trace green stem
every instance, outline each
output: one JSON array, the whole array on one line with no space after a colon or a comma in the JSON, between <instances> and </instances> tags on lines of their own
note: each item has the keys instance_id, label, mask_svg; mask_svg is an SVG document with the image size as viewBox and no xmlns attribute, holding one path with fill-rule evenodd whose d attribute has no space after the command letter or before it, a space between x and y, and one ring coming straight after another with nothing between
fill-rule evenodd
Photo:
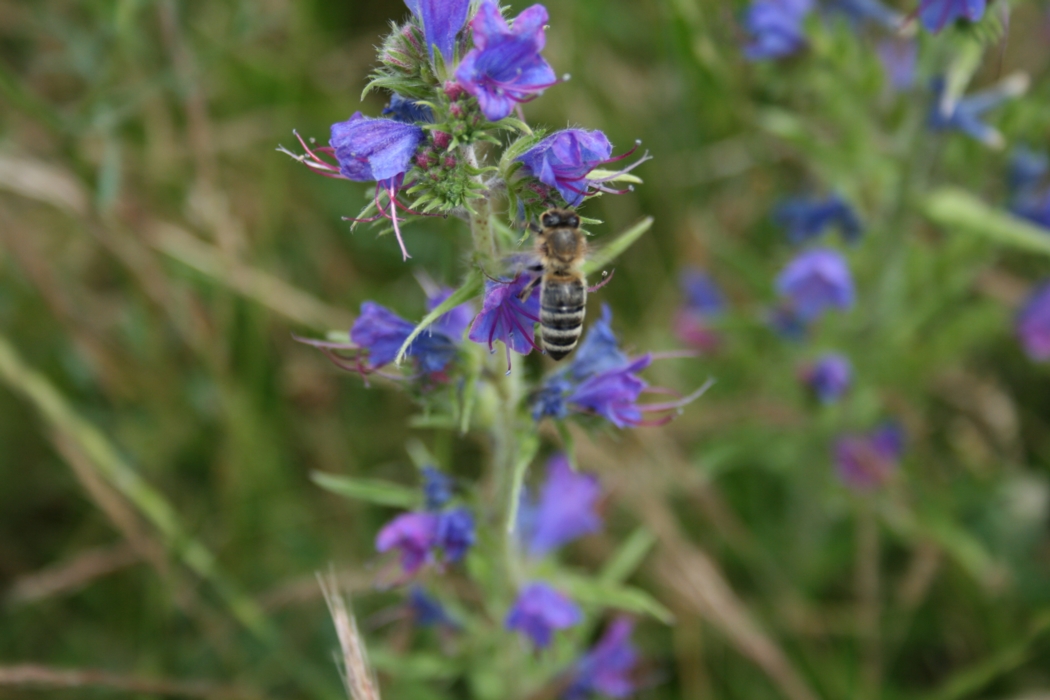
<instances>
[{"instance_id":1,"label":"green stem","mask_svg":"<svg viewBox=\"0 0 1050 700\"><path fill-rule=\"evenodd\" d=\"M473 201L469 221L473 239L474 255L475 263L486 263L495 260L497 256L497 250L490 198L486 196ZM474 143L461 147L461 154L469 166L476 170L480 169ZM481 183L481 175L474 175L474 181Z\"/></svg>"}]
</instances>

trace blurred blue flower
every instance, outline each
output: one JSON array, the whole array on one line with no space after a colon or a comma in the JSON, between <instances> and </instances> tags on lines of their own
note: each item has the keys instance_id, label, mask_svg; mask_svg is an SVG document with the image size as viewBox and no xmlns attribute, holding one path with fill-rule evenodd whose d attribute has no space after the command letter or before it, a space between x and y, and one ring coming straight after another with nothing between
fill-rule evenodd
<instances>
[{"instance_id":1,"label":"blurred blue flower","mask_svg":"<svg viewBox=\"0 0 1050 700\"><path fill-rule=\"evenodd\" d=\"M348 180L387 182L409 170L412 164L412 157L425 137L425 131L416 125L388 119L366 117L357 111L349 120L332 124L330 144L339 165L339 172Z\"/></svg>"},{"instance_id":2,"label":"blurred blue flower","mask_svg":"<svg viewBox=\"0 0 1050 700\"><path fill-rule=\"evenodd\" d=\"M550 459L547 466L547 476L540 490L538 501L533 501L527 492L523 493L517 525L520 538L531 556L543 556L563 545L582 536L600 530L602 522L595 509L601 491L597 478L593 475L574 472L564 454L558 454Z\"/></svg>"},{"instance_id":3,"label":"blurred blue flower","mask_svg":"<svg viewBox=\"0 0 1050 700\"><path fill-rule=\"evenodd\" d=\"M1015 322L1016 332L1024 349L1030 358L1035 361L1045 361L1050 360L1050 279L1042 283L1032 292L1019 311Z\"/></svg>"},{"instance_id":4,"label":"blurred blue flower","mask_svg":"<svg viewBox=\"0 0 1050 700\"><path fill-rule=\"evenodd\" d=\"M371 301L362 303L360 316L355 320L350 332L350 338L356 345L368 351L368 361L371 368L377 368L394 361L401 346L416 326L401 318L388 309ZM406 354L416 360L420 369L427 374L440 372L455 359L457 353L456 340L438 331L429 329L413 341Z\"/></svg>"},{"instance_id":5,"label":"blurred blue flower","mask_svg":"<svg viewBox=\"0 0 1050 700\"><path fill-rule=\"evenodd\" d=\"M639 659L638 653L630 639L633 629L633 622L624 616L614 620L607 628L598 643L576 663L571 673L572 677L569 687L563 696L567 700L582 700L596 693L612 698L626 698L635 691L635 684L631 679L631 674Z\"/></svg>"},{"instance_id":6,"label":"blurred blue flower","mask_svg":"<svg viewBox=\"0 0 1050 700\"><path fill-rule=\"evenodd\" d=\"M375 545L378 552L383 553L394 549L401 550L401 564L405 574L411 575L431 560L431 550L436 540L438 516L432 513L409 512L398 515L381 529L376 538Z\"/></svg>"},{"instance_id":7,"label":"blurred blue flower","mask_svg":"<svg viewBox=\"0 0 1050 700\"><path fill-rule=\"evenodd\" d=\"M382 114L396 121L409 124L415 124L420 122L427 123L433 122L433 112L429 106L402 96L397 93L393 93L387 106L382 110Z\"/></svg>"},{"instance_id":8,"label":"blurred blue flower","mask_svg":"<svg viewBox=\"0 0 1050 700\"><path fill-rule=\"evenodd\" d=\"M777 59L791 55L803 49L807 43L803 29L803 24L806 17L814 8L813 0L754 0L747 11L744 20L745 31L750 37L750 41L744 48L745 58L753 61Z\"/></svg>"},{"instance_id":9,"label":"blurred blue flower","mask_svg":"<svg viewBox=\"0 0 1050 700\"><path fill-rule=\"evenodd\" d=\"M525 170L545 184L558 190L568 205L577 207L586 196L600 192L621 193L625 191L609 188L606 183L631 170L648 159L647 155L620 171L593 178L586 177L595 169L629 157L637 146L621 156L611 157L612 146L605 134L598 130L564 129L545 138L516 159L524 164Z\"/></svg>"},{"instance_id":10,"label":"blurred blue flower","mask_svg":"<svg viewBox=\"0 0 1050 700\"><path fill-rule=\"evenodd\" d=\"M1033 193L1017 198L1011 209L1014 214L1050 230L1050 187L1040 193Z\"/></svg>"},{"instance_id":11,"label":"blurred blue flower","mask_svg":"<svg viewBox=\"0 0 1050 700\"><path fill-rule=\"evenodd\" d=\"M945 79L938 77L931 82L934 93L934 103L929 115L929 125L934 131L955 130L960 131L992 147L1001 147L1004 143L1004 139L1000 131L980 120L985 112L1023 94L1028 88L1028 77L1020 73L1006 78L990 88L956 100L946 93Z\"/></svg>"},{"instance_id":12,"label":"blurred blue flower","mask_svg":"<svg viewBox=\"0 0 1050 700\"><path fill-rule=\"evenodd\" d=\"M811 322L829 308L848 309L854 305L854 290L852 278L845 258L835 250L821 248L803 252L790 262L777 278L776 287L779 294L790 302L793 312L804 322Z\"/></svg>"},{"instance_id":13,"label":"blurred blue flower","mask_svg":"<svg viewBox=\"0 0 1050 700\"><path fill-rule=\"evenodd\" d=\"M452 480L448 475L431 466L421 468L425 506L426 510L433 512L441 510L452 498Z\"/></svg>"},{"instance_id":14,"label":"blurred blue flower","mask_svg":"<svg viewBox=\"0 0 1050 700\"><path fill-rule=\"evenodd\" d=\"M554 631L577 625L583 620L582 611L571 599L544 583L534 582L522 589L517 599L506 617L505 623L506 629L519 631L531 640L536 648L545 648L550 645Z\"/></svg>"},{"instance_id":15,"label":"blurred blue flower","mask_svg":"<svg viewBox=\"0 0 1050 700\"><path fill-rule=\"evenodd\" d=\"M525 302L520 299L521 294L532 279L528 274L520 274L510 281L487 281L481 310L471 324L468 338L472 341L487 345L490 351L494 353L494 342L501 341L506 346L508 370L510 370L510 350L526 356L536 346L534 336L535 332L534 325L539 322L540 300L540 286L536 285Z\"/></svg>"},{"instance_id":16,"label":"blurred blue flower","mask_svg":"<svg viewBox=\"0 0 1050 700\"><path fill-rule=\"evenodd\" d=\"M409 590L408 607L416 624L422 627L443 626L458 627L438 600L428 594L419 586L414 586Z\"/></svg>"},{"instance_id":17,"label":"blurred blue flower","mask_svg":"<svg viewBox=\"0 0 1050 700\"><path fill-rule=\"evenodd\" d=\"M694 268L683 271L679 282L686 298L686 308L705 317L714 317L720 315L725 310L726 304L725 298L722 292L710 275L703 271Z\"/></svg>"},{"instance_id":18,"label":"blurred blue flower","mask_svg":"<svg viewBox=\"0 0 1050 700\"><path fill-rule=\"evenodd\" d=\"M883 484L898 468L904 449L904 433L902 428L897 422L888 422L876 428L873 432L861 435L853 434L841 437L834 445L834 459L839 477L845 485L859 491L869 491Z\"/></svg>"},{"instance_id":19,"label":"blurred blue flower","mask_svg":"<svg viewBox=\"0 0 1050 700\"><path fill-rule=\"evenodd\" d=\"M538 422L545 417L561 420L567 418L569 414L569 409L566 399L573 386L573 382L562 373L558 373L548 378L531 397L532 416L534 420Z\"/></svg>"},{"instance_id":20,"label":"blurred blue flower","mask_svg":"<svg viewBox=\"0 0 1050 700\"><path fill-rule=\"evenodd\" d=\"M773 308L768 317L768 322L770 326L778 335L787 340L798 341L805 339L808 329L806 321L801 318L790 302L782 302Z\"/></svg>"},{"instance_id":21,"label":"blurred blue flower","mask_svg":"<svg viewBox=\"0 0 1050 700\"><path fill-rule=\"evenodd\" d=\"M903 91L908 89L914 84L917 64L918 50L918 44L913 38L893 36L880 40L877 46L877 53L889 82L890 87L897 91Z\"/></svg>"},{"instance_id":22,"label":"blurred blue flower","mask_svg":"<svg viewBox=\"0 0 1050 700\"><path fill-rule=\"evenodd\" d=\"M819 236L830 226L837 226L844 240L852 242L858 239L862 232L862 226L853 208L840 195L832 195L824 199L812 197L793 197L783 200L774 210L772 217L776 223L786 228L789 242L798 245Z\"/></svg>"},{"instance_id":23,"label":"blurred blue flower","mask_svg":"<svg viewBox=\"0 0 1050 700\"><path fill-rule=\"evenodd\" d=\"M852 378L852 365L846 356L836 353L829 353L819 358L812 364L804 368L801 374L801 379L810 387L821 402L827 404L834 403L845 394L851 386Z\"/></svg>"},{"instance_id":24,"label":"blurred blue flower","mask_svg":"<svg viewBox=\"0 0 1050 700\"><path fill-rule=\"evenodd\" d=\"M533 5L522 12L509 28L495 1L483 0L472 23L474 47L462 60L455 74L458 84L477 99L482 112L492 122L509 116L516 103L527 101L557 81L554 71L540 54L545 44L545 26L548 20L547 10L541 5Z\"/></svg>"},{"instance_id":25,"label":"blurred blue flower","mask_svg":"<svg viewBox=\"0 0 1050 700\"><path fill-rule=\"evenodd\" d=\"M986 0L920 0L918 12L922 24L928 31L936 33L942 30L946 24L961 18L974 22L978 21L983 17L986 7Z\"/></svg>"},{"instance_id":26,"label":"blurred blue flower","mask_svg":"<svg viewBox=\"0 0 1050 700\"><path fill-rule=\"evenodd\" d=\"M457 35L466 23L470 4L470 0L405 0L405 3L413 14L419 19L423 27L425 40L429 54L433 61L435 45L441 54L446 64L451 64L454 59L455 41Z\"/></svg>"},{"instance_id":27,"label":"blurred blue flower","mask_svg":"<svg viewBox=\"0 0 1050 700\"><path fill-rule=\"evenodd\" d=\"M444 551L445 561L453 563L461 560L475 541L475 528L473 516L467 508L457 508L441 513L437 523L436 544Z\"/></svg>"},{"instance_id":28,"label":"blurred blue flower","mask_svg":"<svg viewBox=\"0 0 1050 700\"><path fill-rule=\"evenodd\" d=\"M1032 192L1043 182L1050 170L1050 161L1045 153L1040 153L1023 146L1019 146L1013 150L1010 157L1007 178L1008 187L1011 193L1018 194Z\"/></svg>"}]
</instances>

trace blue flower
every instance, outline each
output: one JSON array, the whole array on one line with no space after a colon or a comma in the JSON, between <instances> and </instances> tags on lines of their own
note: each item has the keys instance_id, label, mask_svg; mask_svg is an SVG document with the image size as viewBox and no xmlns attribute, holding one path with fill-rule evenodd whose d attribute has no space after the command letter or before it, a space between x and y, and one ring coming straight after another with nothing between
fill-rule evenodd
<instances>
[{"instance_id":1,"label":"blue flower","mask_svg":"<svg viewBox=\"0 0 1050 700\"><path fill-rule=\"evenodd\" d=\"M565 456L559 453L550 459L547 466L547 477L541 488L538 502L534 502L524 493L518 520L519 535L531 556L542 556L579 537L600 530L602 522L595 509L601 491L596 476L574 472Z\"/></svg>"},{"instance_id":2,"label":"blue flower","mask_svg":"<svg viewBox=\"0 0 1050 700\"><path fill-rule=\"evenodd\" d=\"M425 137L425 131L416 125L388 119L366 117L357 111L349 120L332 124L330 145L338 162L340 173L349 180L387 182L400 175L407 173L412 164L412 157Z\"/></svg>"},{"instance_id":3,"label":"blue flower","mask_svg":"<svg viewBox=\"0 0 1050 700\"><path fill-rule=\"evenodd\" d=\"M408 608L416 624L422 627L442 626L457 627L456 623L448 614L438 600L428 594L420 586L414 586L409 590Z\"/></svg>"},{"instance_id":4,"label":"blue flower","mask_svg":"<svg viewBox=\"0 0 1050 700\"><path fill-rule=\"evenodd\" d=\"M748 9L744 20L745 30L752 40L744 48L745 57L749 60L756 61L782 58L793 54L804 48L807 44L803 29L804 20L814 7L813 0L755 0Z\"/></svg>"},{"instance_id":5,"label":"blue flower","mask_svg":"<svg viewBox=\"0 0 1050 700\"><path fill-rule=\"evenodd\" d=\"M1029 357L1035 361L1050 361L1050 281L1043 281L1030 295L1021 308L1017 315L1015 324L1017 336Z\"/></svg>"},{"instance_id":6,"label":"blue flower","mask_svg":"<svg viewBox=\"0 0 1050 700\"><path fill-rule=\"evenodd\" d=\"M612 146L605 134L598 130L564 129L545 138L516 159L524 164L526 172L559 192L569 206L578 206L586 196L602 192L621 193L627 190L612 189L606 184L636 167L649 158L644 156L626 168L600 177L587 178L596 168L627 158L634 152L634 148L621 156L611 157Z\"/></svg>"},{"instance_id":7,"label":"blue flower","mask_svg":"<svg viewBox=\"0 0 1050 700\"><path fill-rule=\"evenodd\" d=\"M946 24L961 18L974 22L978 21L983 17L986 7L986 0L920 0L918 13L923 26L930 32L936 33L942 30Z\"/></svg>"},{"instance_id":8,"label":"blue flower","mask_svg":"<svg viewBox=\"0 0 1050 700\"><path fill-rule=\"evenodd\" d=\"M608 305L603 303L601 315L590 327L567 370L569 375L576 380L581 380L587 377L629 364L629 357L619 349L617 339L611 327L611 311Z\"/></svg>"},{"instance_id":9,"label":"blue flower","mask_svg":"<svg viewBox=\"0 0 1050 700\"><path fill-rule=\"evenodd\" d=\"M702 351L714 351L720 343L720 335L708 327L708 320L719 316L724 312L726 304L724 296L719 288L707 273L694 269L683 271L680 283L685 296L685 302L676 312L674 323L674 333L683 343Z\"/></svg>"},{"instance_id":10,"label":"blue flower","mask_svg":"<svg viewBox=\"0 0 1050 700\"><path fill-rule=\"evenodd\" d=\"M542 5L533 5L522 12L509 28L496 3L491 0L484 0L471 23L474 47L462 60L455 74L458 84L477 99L483 114L492 122L508 117L516 104L528 100L556 82L554 71L540 54L545 44L544 28L548 20L547 10Z\"/></svg>"},{"instance_id":11,"label":"blue flower","mask_svg":"<svg viewBox=\"0 0 1050 700\"><path fill-rule=\"evenodd\" d=\"M531 640L536 647L542 649L550 645L554 631L574 626L583 621L583 614L579 607L568 597L542 582L534 582L523 588L505 620L506 629L519 631Z\"/></svg>"},{"instance_id":12,"label":"blue flower","mask_svg":"<svg viewBox=\"0 0 1050 700\"><path fill-rule=\"evenodd\" d=\"M368 352L368 360L371 368L378 368L393 361L402 345L416 326L378 304L368 301L362 304L360 316L355 320L350 332L350 338L356 345ZM417 337L409 347L406 355L414 358L423 372L429 374L440 372L454 360L458 352L455 340L439 331L430 330Z\"/></svg>"},{"instance_id":13,"label":"blue flower","mask_svg":"<svg viewBox=\"0 0 1050 700\"><path fill-rule=\"evenodd\" d=\"M852 380L852 365L846 356L835 353L829 353L819 358L812 364L804 369L801 374L801 379L810 387L821 402L827 404L833 403L843 396L850 387Z\"/></svg>"},{"instance_id":14,"label":"blue flower","mask_svg":"<svg viewBox=\"0 0 1050 700\"><path fill-rule=\"evenodd\" d=\"M457 508L441 513L437 524L436 543L444 552L445 561L453 563L461 560L475 541L475 529L473 516L466 508Z\"/></svg>"},{"instance_id":15,"label":"blue flower","mask_svg":"<svg viewBox=\"0 0 1050 700\"><path fill-rule=\"evenodd\" d=\"M375 547L381 553L396 549L401 551L401 564L405 574L412 575L430 561L432 549L436 541L438 516L431 513L409 512L398 515L381 529L376 538Z\"/></svg>"},{"instance_id":16,"label":"blue flower","mask_svg":"<svg viewBox=\"0 0 1050 700\"><path fill-rule=\"evenodd\" d=\"M449 476L431 466L426 466L421 469L423 484L424 500L426 510L433 512L439 511L452 499L452 481Z\"/></svg>"},{"instance_id":17,"label":"blue flower","mask_svg":"<svg viewBox=\"0 0 1050 700\"><path fill-rule=\"evenodd\" d=\"M836 226L845 240L849 242L855 241L862 234L862 226L855 212L843 198L837 195L832 195L824 199L808 197L795 197L784 200L773 211L773 221L786 228L789 241L797 245L819 236L830 226Z\"/></svg>"},{"instance_id":18,"label":"blue flower","mask_svg":"<svg viewBox=\"0 0 1050 700\"><path fill-rule=\"evenodd\" d=\"M918 43L912 38L894 37L881 39L877 46L877 53L891 87L897 91L903 91L908 89L914 84L918 52Z\"/></svg>"},{"instance_id":19,"label":"blue flower","mask_svg":"<svg viewBox=\"0 0 1050 700\"><path fill-rule=\"evenodd\" d=\"M1045 153L1039 153L1024 147L1014 148L1010 158L1007 179L1008 188L1014 195L1032 193L1050 172L1050 162Z\"/></svg>"},{"instance_id":20,"label":"blue flower","mask_svg":"<svg viewBox=\"0 0 1050 700\"><path fill-rule=\"evenodd\" d=\"M591 326L572 362L566 367L547 378L531 398L533 418L538 421L545 417L564 418L572 411L579 413L604 417L618 427L662 424L672 418L666 417L651 421L644 419L644 413L655 413L675 410L693 401L705 390L706 386L690 395L669 403L639 404L638 399L649 384L636 375L650 364L653 355L647 354L631 359L618 348L611 326L611 312L604 304L601 318Z\"/></svg>"},{"instance_id":21,"label":"blue flower","mask_svg":"<svg viewBox=\"0 0 1050 700\"><path fill-rule=\"evenodd\" d=\"M567 700L581 700L595 693L612 698L626 698L634 692L636 687L630 676L639 659L638 652L630 640L633 629L633 622L625 617L619 617L610 624L597 644L576 663L571 673L572 680L563 697Z\"/></svg>"},{"instance_id":22,"label":"blue flower","mask_svg":"<svg viewBox=\"0 0 1050 700\"><path fill-rule=\"evenodd\" d=\"M1050 188L1040 193L1034 193L1019 197L1010 209L1014 214L1050 230Z\"/></svg>"},{"instance_id":23,"label":"blue flower","mask_svg":"<svg viewBox=\"0 0 1050 700\"><path fill-rule=\"evenodd\" d=\"M838 477L849 487L859 491L869 491L883 484L897 470L904 448L904 432L900 425L895 422L887 422L871 433L863 435L852 434L841 437L834 445L834 456Z\"/></svg>"},{"instance_id":24,"label":"blue flower","mask_svg":"<svg viewBox=\"0 0 1050 700\"><path fill-rule=\"evenodd\" d=\"M845 258L839 253L830 249L815 249L802 253L789 263L776 279L776 287L779 294L790 302L792 309L799 319L807 323L814 320L829 308L848 309L854 305L854 290L852 278Z\"/></svg>"},{"instance_id":25,"label":"blue flower","mask_svg":"<svg viewBox=\"0 0 1050 700\"><path fill-rule=\"evenodd\" d=\"M434 119L432 110L429 106L404 97L396 93L393 93L387 107L382 110L382 114L387 116L396 121L409 124L424 123L432 123Z\"/></svg>"},{"instance_id":26,"label":"blue flower","mask_svg":"<svg viewBox=\"0 0 1050 700\"><path fill-rule=\"evenodd\" d=\"M953 130L960 131L992 147L1001 147L1004 143L1004 139L1000 131L980 120L984 113L1025 92L1028 86L1028 78L1022 74L1016 74L1007 78L991 88L957 99L947 93L944 78L933 79L932 86L935 97L928 121L930 128L936 131Z\"/></svg>"},{"instance_id":27,"label":"blue flower","mask_svg":"<svg viewBox=\"0 0 1050 700\"><path fill-rule=\"evenodd\" d=\"M451 64L454 59L456 37L466 22L470 5L469 0L404 0L410 10L422 23L427 48L433 61L434 55L435 45L447 64Z\"/></svg>"},{"instance_id":28,"label":"blue flower","mask_svg":"<svg viewBox=\"0 0 1050 700\"><path fill-rule=\"evenodd\" d=\"M510 350L526 356L535 347L534 326L539 320L540 290L538 284L524 302L519 297L531 280L528 274L520 274L511 281L488 281L480 313L473 319L468 337L472 341L487 345L490 351L494 353L494 343L501 340L507 348L508 372L510 369Z\"/></svg>"}]
</instances>

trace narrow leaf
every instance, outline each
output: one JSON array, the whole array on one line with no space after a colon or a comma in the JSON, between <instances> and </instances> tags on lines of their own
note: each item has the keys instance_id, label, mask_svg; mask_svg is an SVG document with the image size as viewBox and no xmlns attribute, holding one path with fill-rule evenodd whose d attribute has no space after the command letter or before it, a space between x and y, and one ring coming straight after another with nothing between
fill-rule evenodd
<instances>
[{"instance_id":1,"label":"narrow leaf","mask_svg":"<svg viewBox=\"0 0 1050 700\"><path fill-rule=\"evenodd\" d=\"M594 255L587 260L582 267L584 274L593 274L608 264L625 251L652 227L653 217L646 217L624 232L620 234L608 244L600 249L596 250Z\"/></svg>"},{"instance_id":2,"label":"narrow leaf","mask_svg":"<svg viewBox=\"0 0 1050 700\"><path fill-rule=\"evenodd\" d=\"M475 297L482 288L482 276L480 270L472 269L464 283L445 300L423 318L404 342L399 351L395 361L396 365L401 365L411 344L426 328L443 315L459 305Z\"/></svg>"},{"instance_id":3,"label":"narrow leaf","mask_svg":"<svg viewBox=\"0 0 1050 700\"><path fill-rule=\"evenodd\" d=\"M418 505L420 499L416 490L397 484L380 480L364 479L313 471L310 475L312 481L322 488L338 495L382 505L411 509Z\"/></svg>"},{"instance_id":4,"label":"narrow leaf","mask_svg":"<svg viewBox=\"0 0 1050 700\"><path fill-rule=\"evenodd\" d=\"M956 188L941 188L927 197L924 204L925 213L935 223L950 230L956 229L983 236L995 242L1025 250L1050 255L1050 232L1001 210L990 207L972 194Z\"/></svg>"},{"instance_id":5,"label":"narrow leaf","mask_svg":"<svg viewBox=\"0 0 1050 700\"><path fill-rule=\"evenodd\" d=\"M638 527L628 538L605 565L600 574L600 580L604 583L611 584L620 583L631 575L645 558L658 539L645 527Z\"/></svg>"},{"instance_id":6,"label":"narrow leaf","mask_svg":"<svg viewBox=\"0 0 1050 700\"><path fill-rule=\"evenodd\" d=\"M666 624L672 624L674 620L673 614L665 607L648 593L640 589L581 576L566 574L558 578L558 584L576 601L582 604L616 609L632 613L649 615Z\"/></svg>"}]
</instances>

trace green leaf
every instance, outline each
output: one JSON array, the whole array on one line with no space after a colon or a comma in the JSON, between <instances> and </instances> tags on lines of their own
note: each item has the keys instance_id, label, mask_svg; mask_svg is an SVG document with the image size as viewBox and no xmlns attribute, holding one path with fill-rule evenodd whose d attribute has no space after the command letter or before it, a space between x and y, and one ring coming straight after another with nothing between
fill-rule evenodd
<instances>
[{"instance_id":1,"label":"green leaf","mask_svg":"<svg viewBox=\"0 0 1050 700\"><path fill-rule=\"evenodd\" d=\"M615 259L640 238L642 234L649 230L653 223L653 217L647 217L622 233L605 246L595 251L594 255L587 259L582 267L583 273L589 275L595 273Z\"/></svg>"},{"instance_id":2,"label":"green leaf","mask_svg":"<svg viewBox=\"0 0 1050 700\"><path fill-rule=\"evenodd\" d=\"M515 528L524 480L528 467L534 458L539 448L539 437L537 432L531 431L519 437L519 452L513 468L511 489L510 506L505 525L507 534L513 534Z\"/></svg>"},{"instance_id":3,"label":"green leaf","mask_svg":"<svg viewBox=\"0 0 1050 700\"><path fill-rule=\"evenodd\" d=\"M338 495L382 505L411 509L418 505L420 499L416 490L397 484L380 480L358 478L313 471L310 475L312 481L322 488Z\"/></svg>"},{"instance_id":4,"label":"green leaf","mask_svg":"<svg viewBox=\"0 0 1050 700\"><path fill-rule=\"evenodd\" d=\"M587 605L617 609L632 613L649 615L666 624L672 624L674 620L672 613L652 596L643 590L597 579L593 579L571 574L563 574L558 577L556 585L564 590L577 602Z\"/></svg>"},{"instance_id":5,"label":"green leaf","mask_svg":"<svg viewBox=\"0 0 1050 700\"><path fill-rule=\"evenodd\" d=\"M637 568L648 554L657 539L651 532L644 527L638 527L628 538L605 564L600 574L600 579L603 583L610 584L620 583L631 575Z\"/></svg>"},{"instance_id":6,"label":"green leaf","mask_svg":"<svg viewBox=\"0 0 1050 700\"><path fill-rule=\"evenodd\" d=\"M990 207L972 194L956 188L941 188L927 197L923 206L926 215L935 223L949 230L959 230L985 237L992 241L1027 251L1050 255L1050 232L1003 211Z\"/></svg>"},{"instance_id":7,"label":"green leaf","mask_svg":"<svg viewBox=\"0 0 1050 700\"><path fill-rule=\"evenodd\" d=\"M468 275L464 283L443 302L426 315L407 338L401 347L395 361L398 366L403 363L407 351L411 344L426 328L443 315L459 305L475 297L482 288L482 273L475 268Z\"/></svg>"},{"instance_id":8,"label":"green leaf","mask_svg":"<svg viewBox=\"0 0 1050 700\"><path fill-rule=\"evenodd\" d=\"M530 135L533 133L530 127L525 122L513 117L507 117L496 122L495 122L494 126L501 129L514 130L526 135Z\"/></svg>"}]
</instances>

